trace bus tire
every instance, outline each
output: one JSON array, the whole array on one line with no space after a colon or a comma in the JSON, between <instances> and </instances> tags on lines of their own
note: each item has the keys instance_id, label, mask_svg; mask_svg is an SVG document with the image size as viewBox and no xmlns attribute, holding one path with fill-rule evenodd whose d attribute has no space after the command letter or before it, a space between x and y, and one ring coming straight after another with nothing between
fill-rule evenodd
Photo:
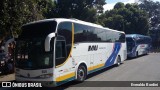
<instances>
[{"instance_id":1,"label":"bus tire","mask_svg":"<svg viewBox=\"0 0 160 90\"><path fill-rule=\"evenodd\" d=\"M80 65L78 68L77 73L77 81L82 82L86 79L87 73L86 67L84 65Z\"/></svg>"},{"instance_id":2,"label":"bus tire","mask_svg":"<svg viewBox=\"0 0 160 90\"><path fill-rule=\"evenodd\" d=\"M136 57L138 57L138 50L136 53Z\"/></svg>"},{"instance_id":3,"label":"bus tire","mask_svg":"<svg viewBox=\"0 0 160 90\"><path fill-rule=\"evenodd\" d=\"M121 62L121 58L118 54L117 61L117 66L120 66Z\"/></svg>"}]
</instances>

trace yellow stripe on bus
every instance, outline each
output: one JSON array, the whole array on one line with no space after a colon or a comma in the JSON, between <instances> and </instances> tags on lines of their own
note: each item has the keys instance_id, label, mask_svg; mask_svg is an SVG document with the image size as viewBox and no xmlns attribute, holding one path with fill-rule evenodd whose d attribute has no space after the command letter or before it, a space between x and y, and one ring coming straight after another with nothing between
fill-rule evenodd
<instances>
[{"instance_id":1,"label":"yellow stripe on bus","mask_svg":"<svg viewBox=\"0 0 160 90\"><path fill-rule=\"evenodd\" d=\"M56 77L56 82L63 81L70 78L75 76L75 72L73 72L59 77L57 79ZM103 64L99 64L94 66L89 67L88 70L89 71L99 68L104 66L104 63L101 63Z\"/></svg>"},{"instance_id":2,"label":"yellow stripe on bus","mask_svg":"<svg viewBox=\"0 0 160 90\"><path fill-rule=\"evenodd\" d=\"M94 66L89 67L88 70L89 71L99 68L104 66L104 63L101 63L103 64L99 64Z\"/></svg>"},{"instance_id":3,"label":"yellow stripe on bus","mask_svg":"<svg viewBox=\"0 0 160 90\"><path fill-rule=\"evenodd\" d=\"M75 72L73 72L59 77L57 78L56 79L57 82L65 80L75 76Z\"/></svg>"}]
</instances>

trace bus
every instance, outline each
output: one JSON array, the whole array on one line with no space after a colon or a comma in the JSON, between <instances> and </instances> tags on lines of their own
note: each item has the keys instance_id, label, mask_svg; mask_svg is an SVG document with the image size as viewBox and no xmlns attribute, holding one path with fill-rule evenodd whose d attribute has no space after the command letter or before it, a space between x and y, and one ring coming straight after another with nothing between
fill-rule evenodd
<instances>
[{"instance_id":1,"label":"bus","mask_svg":"<svg viewBox=\"0 0 160 90\"><path fill-rule=\"evenodd\" d=\"M126 34L127 49L127 56L133 58L134 57L138 57L140 55L148 54L149 50L150 52L151 44L152 40L151 37L143 35L137 34Z\"/></svg>"},{"instance_id":2,"label":"bus","mask_svg":"<svg viewBox=\"0 0 160 90\"><path fill-rule=\"evenodd\" d=\"M96 24L91 23L75 19L54 18L52 19L47 19L33 22L26 24L22 26L22 32L16 40L15 61L16 61L15 65L16 69L15 75L16 81L32 81L30 82L39 81L44 81L43 86L58 86L72 80L80 81L81 82L85 80L88 74L113 65L115 64L120 65L127 57L127 51L125 33L120 31L109 29Z\"/></svg>"}]
</instances>

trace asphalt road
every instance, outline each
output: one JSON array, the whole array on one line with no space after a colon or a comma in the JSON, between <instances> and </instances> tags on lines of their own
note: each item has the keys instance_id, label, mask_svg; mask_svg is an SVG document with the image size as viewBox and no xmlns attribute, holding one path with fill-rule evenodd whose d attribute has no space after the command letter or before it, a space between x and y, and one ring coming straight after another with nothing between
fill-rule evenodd
<instances>
[{"instance_id":1,"label":"asphalt road","mask_svg":"<svg viewBox=\"0 0 160 90\"><path fill-rule=\"evenodd\" d=\"M0 82L5 81L11 81L15 80L15 74L14 73L12 74L4 75L0 76Z\"/></svg>"},{"instance_id":2,"label":"asphalt road","mask_svg":"<svg viewBox=\"0 0 160 90\"><path fill-rule=\"evenodd\" d=\"M138 57L139 58L130 59L125 61L118 67L114 66L104 70L102 70L98 72L91 74L88 79L85 80L88 81L160 81L160 53L150 53L150 54ZM80 84L73 84L73 82L71 82L69 83L61 86L63 86L67 87L62 89L69 90L160 90L160 87L76 87ZM103 84L103 82L102 82L98 84Z\"/></svg>"},{"instance_id":3,"label":"asphalt road","mask_svg":"<svg viewBox=\"0 0 160 90\"><path fill-rule=\"evenodd\" d=\"M99 71L88 76L89 77L85 80L92 82L94 85L94 81L100 81L99 85L100 84L106 83L102 81L160 81L160 53L150 53L150 54L138 57L139 58L130 59L123 62L119 67L113 66L103 70ZM69 90L160 90L160 87L79 87L79 85L84 84L84 86L86 82L80 83L69 82L69 83L63 85L56 88L54 89ZM0 88L2 90L11 90L11 88ZM49 88L45 90L54 90L53 88ZM45 88L40 88L43 89Z\"/></svg>"}]
</instances>

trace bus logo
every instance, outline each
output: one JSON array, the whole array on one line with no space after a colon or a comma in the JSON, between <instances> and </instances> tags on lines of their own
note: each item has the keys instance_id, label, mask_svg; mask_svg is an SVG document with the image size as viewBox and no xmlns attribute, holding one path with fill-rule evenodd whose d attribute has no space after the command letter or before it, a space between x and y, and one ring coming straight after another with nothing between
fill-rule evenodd
<instances>
[{"instance_id":1,"label":"bus logo","mask_svg":"<svg viewBox=\"0 0 160 90\"><path fill-rule=\"evenodd\" d=\"M88 48L88 51L97 51L98 49L98 45L92 45L91 47L91 44Z\"/></svg>"}]
</instances>

